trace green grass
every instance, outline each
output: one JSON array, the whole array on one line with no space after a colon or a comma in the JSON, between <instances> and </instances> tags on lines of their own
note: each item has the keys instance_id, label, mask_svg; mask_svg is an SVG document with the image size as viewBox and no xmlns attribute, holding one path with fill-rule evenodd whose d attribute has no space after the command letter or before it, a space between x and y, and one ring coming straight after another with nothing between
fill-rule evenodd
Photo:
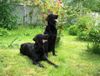
<instances>
[{"instance_id":1,"label":"green grass","mask_svg":"<svg viewBox=\"0 0 100 76\"><path fill-rule=\"evenodd\" d=\"M100 76L100 56L94 54L90 54L84 50L88 49L87 48L87 44L86 42L78 41L76 38L76 36L71 36L66 33L67 32L62 32L63 34L61 38L61 40L58 47L56 48L57 54L59 56L51 56L53 55L49 54L49 59L53 62L59 65L59 67L58 68L54 68L54 67L50 65L45 62L42 61L41 63L46 66L44 67L46 68L40 68L32 64L32 62L28 57L20 55L19 50L20 44L23 43L28 42L32 42L32 39L36 34L44 32L42 31L44 30L39 27L34 28L30 28L26 27L27 28L21 27L17 30L18 29L10 31L10 35L6 36L0 36L0 76ZM13 43L11 42L15 39L16 39ZM9 48L8 46L11 44L11 45Z\"/></svg>"}]
</instances>

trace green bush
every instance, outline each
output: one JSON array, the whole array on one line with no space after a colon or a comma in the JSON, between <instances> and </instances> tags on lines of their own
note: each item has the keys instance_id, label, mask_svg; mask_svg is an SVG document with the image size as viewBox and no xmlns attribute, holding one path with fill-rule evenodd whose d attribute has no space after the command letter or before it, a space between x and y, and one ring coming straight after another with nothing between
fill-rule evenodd
<instances>
[{"instance_id":1,"label":"green bush","mask_svg":"<svg viewBox=\"0 0 100 76\"><path fill-rule=\"evenodd\" d=\"M100 40L100 26L96 26L92 28L89 33L89 37L90 41L94 42L98 42L99 44Z\"/></svg>"},{"instance_id":2,"label":"green bush","mask_svg":"<svg viewBox=\"0 0 100 76\"><path fill-rule=\"evenodd\" d=\"M100 26L97 26L93 27L89 33L88 38L89 36L89 40L93 41L92 42L91 46L88 45L88 51L96 54L100 54Z\"/></svg>"},{"instance_id":3,"label":"green bush","mask_svg":"<svg viewBox=\"0 0 100 76\"><path fill-rule=\"evenodd\" d=\"M88 52L96 54L100 54L100 43L97 43L95 42L90 45L88 43L87 50Z\"/></svg>"},{"instance_id":4,"label":"green bush","mask_svg":"<svg viewBox=\"0 0 100 76\"><path fill-rule=\"evenodd\" d=\"M71 25L68 30L68 33L71 35L77 35L78 30L76 25Z\"/></svg>"},{"instance_id":5,"label":"green bush","mask_svg":"<svg viewBox=\"0 0 100 76\"><path fill-rule=\"evenodd\" d=\"M78 35L78 39L84 40L88 40L88 31L81 31L83 32L78 32L77 37Z\"/></svg>"},{"instance_id":6,"label":"green bush","mask_svg":"<svg viewBox=\"0 0 100 76\"><path fill-rule=\"evenodd\" d=\"M10 29L15 28L17 23L16 22L16 15L15 17L12 13L14 8L14 6L12 6L9 2L8 4L8 0L4 0L0 1L0 27L6 28L10 30Z\"/></svg>"},{"instance_id":7,"label":"green bush","mask_svg":"<svg viewBox=\"0 0 100 76\"><path fill-rule=\"evenodd\" d=\"M78 38L84 40L88 40L88 36L89 32L94 25L94 20L93 22L92 17L88 16L83 16L79 18L76 24L77 25L78 33L77 31Z\"/></svg>"},{"instance_id":8,"label":"green bush","mask_svg":"<svg viewBox=\"0 0 100 76\"><path fill-rule=\"evenodd\" d=\"M88 16L87 15L79 17L76 23L74 24L76 25L71 25L68 30L69 34L72 35L77 35L78 37L78 39L84 40L88 40L88 36L89 32L94 25L94 21L93 21L91 16Z\"/></svg>"}]
</instances>

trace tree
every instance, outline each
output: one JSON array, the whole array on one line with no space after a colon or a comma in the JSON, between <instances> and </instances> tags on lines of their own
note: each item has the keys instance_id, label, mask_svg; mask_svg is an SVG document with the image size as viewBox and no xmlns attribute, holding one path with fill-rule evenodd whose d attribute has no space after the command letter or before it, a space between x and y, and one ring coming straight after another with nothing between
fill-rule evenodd
<instances>
[{"instance_id":1,"label":"tree","mask_svg":"<svg viewBox=\"0 0 100 76\"><path fill-rule=\"evenodd\" d=\"M9 0L2 0L0 3L0 27L7 28L7 29L11 29L15 27L16 25L16 19L14 15L12 15L13 7L14 6L10 5Z\"/></svg>"}]
</instances>

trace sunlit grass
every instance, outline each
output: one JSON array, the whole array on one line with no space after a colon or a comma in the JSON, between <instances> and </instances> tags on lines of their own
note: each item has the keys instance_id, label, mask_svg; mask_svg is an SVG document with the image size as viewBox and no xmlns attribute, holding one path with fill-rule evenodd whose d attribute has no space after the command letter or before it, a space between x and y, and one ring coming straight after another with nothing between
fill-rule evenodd
<instances>
[{"instance_id":1,"label":"sunlit grass","mask_svg":"<svg viewBox=\"0 0 100 76\"><path fill-rule=\"evenodd\" d=\"M32 39L36 34L44 32L42 31L44 30L39 27L31 28L27 28L21 27L18 29L10 31L10 35L2 37L0 37L0 76L100 76L100 56L92 54L90 54L84 50L88 49L87 48L87 43L76 40L76 36L71 36L67 34L68 33L64 31L62 32L63 34L62 36L58 47L56 47L57 56L56 57L51 54L49 54L49 59L53 62L59 65L59 67L58 68L54 68L54 67L50 65L45 62L41 62L44 66L45 64L45 68L40 68L32 64L32 62L28 57L20 55L19 51L19 47L21 43L28 42L33 42ZM11 45L11 47L8 47L8 46L17 36L17 38Z\"/></svg>"},{"instance_id":2,"label":"sunlit grass","mask_svg":"<svg viewBox=\"0 0 100 76\"><path fill-rule=\"evenodd\" d=\"M35 35L41 33L42 33L43 29L42 31L41 27L23 27L21 26L17 29L9 31L10 34L7 36L0 36L0 41L1 39L0 43L1 45L0 46L3 47L7 47L11 46L16 47L17 46L18 47L21 43L26 42L30 42L34 41L32 40Z\"/></svg>"}]
</instances>

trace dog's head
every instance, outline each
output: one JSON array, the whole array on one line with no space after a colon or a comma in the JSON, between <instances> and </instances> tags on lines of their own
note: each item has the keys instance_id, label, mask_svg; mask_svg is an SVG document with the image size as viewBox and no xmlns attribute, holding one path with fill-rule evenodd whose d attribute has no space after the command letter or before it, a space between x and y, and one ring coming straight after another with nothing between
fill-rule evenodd
<instances>
[{"instance_id":1,"label":"dog's head","mask_svg":"<svg viewBox=\"0 0 100 76\"><path fill-rule=\"evenodd\" d=\"M51 23L54 23L55 24L58 17L58 15L53 14L49 14L46 20Z\"/></svg>"},{"instance_id":2,"label":"dog's head","mask_svg":"<svg viewBox=\"0 0 100 76\"><path fill-rule=\"evenodd\" d=\"M36 35L33 39L34 42L35 40L35 43L45 43L43 42L48 40L48 35L46 34L40 34Z\"/></svg>"}]
</instances>

